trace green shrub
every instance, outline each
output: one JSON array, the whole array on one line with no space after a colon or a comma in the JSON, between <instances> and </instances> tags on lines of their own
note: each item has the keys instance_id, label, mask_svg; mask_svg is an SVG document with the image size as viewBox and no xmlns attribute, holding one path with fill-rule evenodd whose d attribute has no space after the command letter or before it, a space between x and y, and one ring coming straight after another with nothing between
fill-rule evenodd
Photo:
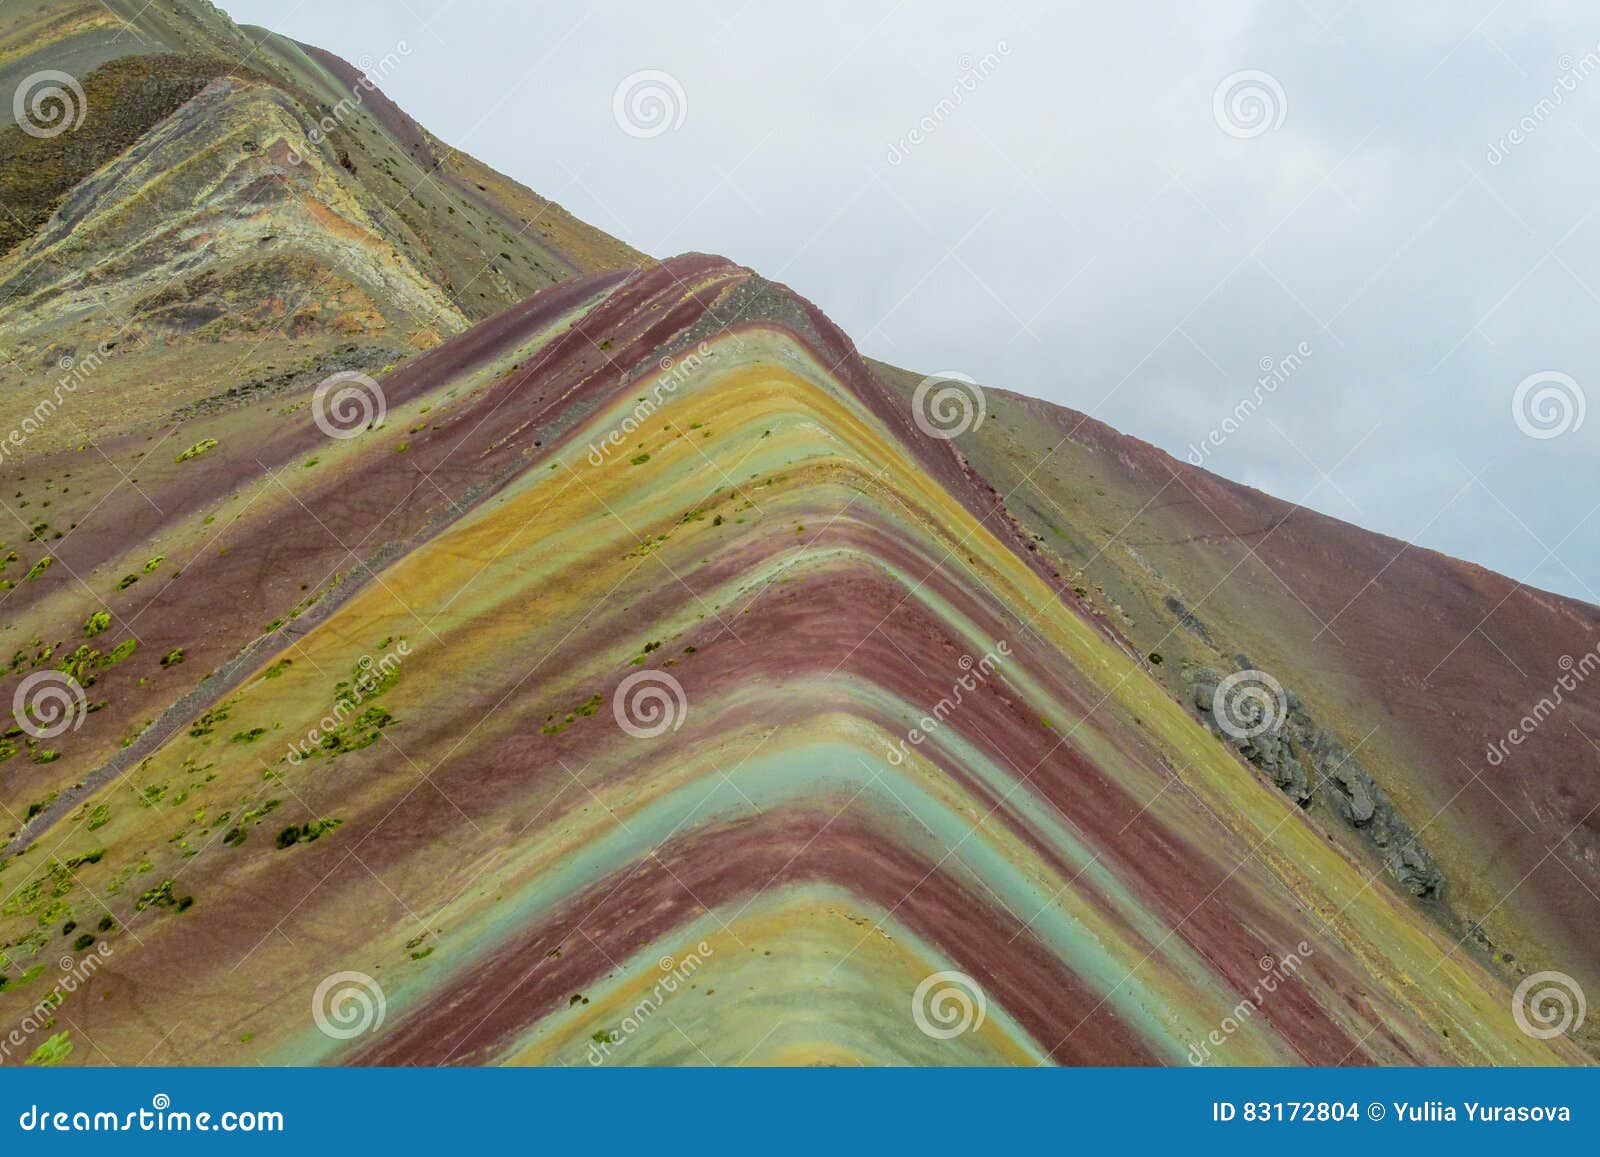
<instances>
[{"instance_id":1,"label":"green shrub","mask_svg":"<svg viewBox=\"0 0 1600 1157\"><path fill-rule=\"evenodd\" d=\"M175 462L180 463L190 460L206 453L213 449L220 443L215 439L204 439L192 445L183 451L175 458Z\"/></svg>"},{"instance_id":2,"label":"green shrub","mask_svg":"<svg viewBox=\"0 0 1600 1157\"><path fill-rule=\"evenodd\" d=\"M52 1066L61 1062L74 1050L68 1038L70 1032L64 1031L50 1037L38 1046L28 1060L28 1065Z\"/></svg>"}]
</instances>

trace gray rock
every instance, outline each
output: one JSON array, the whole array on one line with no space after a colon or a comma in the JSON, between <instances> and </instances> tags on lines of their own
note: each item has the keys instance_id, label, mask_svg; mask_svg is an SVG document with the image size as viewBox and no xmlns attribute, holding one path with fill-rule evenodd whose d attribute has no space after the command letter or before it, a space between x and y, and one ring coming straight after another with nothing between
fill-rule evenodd
<instances>
[{"instance_id":1,"label":"gray rock","mask_svg":"<svg viewBox=\"0 0 1600 1157\"><path fill-rule=\"evenodd\" d=\"M1288 715L1278 728L1240 741L1217 728L1211 709L1220 674L1206 667L1191 671L1191 696L1202 721L1271 779L1275 786L1304 808L1320 799L1340 821L1363 837L1381 856L1388 872L1409 894L1429 901L1442 898L1446 878L1416 839L1414 831L1360 761L1335 735L1320 726L1293 691L1284 688ZM1236 660L1242 670L1252 666L1247 656L1237 655Z\"/></svg>"}]
</instances>

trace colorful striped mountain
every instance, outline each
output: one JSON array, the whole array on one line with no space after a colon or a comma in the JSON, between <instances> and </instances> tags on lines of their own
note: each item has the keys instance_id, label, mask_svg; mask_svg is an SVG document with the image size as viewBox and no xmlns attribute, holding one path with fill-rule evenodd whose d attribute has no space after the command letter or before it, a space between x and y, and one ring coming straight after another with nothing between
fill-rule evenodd
<instances>
[{"instance_id":1,"label":"colorful striped mountain","mask_svg":"<svg viewBox=\"0 0 1600 1157\"><path fill-rule=\"evenodd\" d=\"M0 877L0 1062L114 1064L1589 1064L1600 1042L1580 1003L1597 985L1599 695L1580 679L1600 663L1600 611L1267 498L1060 408L966 381L875 364L801 295L714 255L647 259L435 140L333 56L230 23L203 3L53 2L0 15L0 78L8 89L48 67L79 77L90 108L126 111L96 139L5 130L0 159L38 172L0 263L7 364L0 386L5 503L0 600L14 726L0 740L0 803L10 820ZM1555 686L1561 703L1497 762L1493 744Z\"/></svg>"}]
</instances>

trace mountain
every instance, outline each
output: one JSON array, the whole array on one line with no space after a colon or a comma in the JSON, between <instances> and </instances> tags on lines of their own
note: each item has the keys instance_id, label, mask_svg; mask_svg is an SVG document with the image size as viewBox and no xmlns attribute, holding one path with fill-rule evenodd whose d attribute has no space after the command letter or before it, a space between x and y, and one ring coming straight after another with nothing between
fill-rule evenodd
<instances>
[{"instance_id":1,"label":"mountain","mask_svg":"<svg viewBox=\"0 0 1600 1157\"><path fill-rule=\"evenodd\" d=\"M1497 765L1484 752L1597 637L1597 610L1276 502L1044 402L870 362L811 302L714 255L645 258L435 140L341 61L188 3L56 3L0 12L0 76L9 87L47 68L80 77L88 113L78 129L0 139L7 190L27 188L0 263L10 370L0 387L7 511L0 596L17 724L0 741L0 803L13 819L0 874L0 1015L27 1030L0 1046L5 1063L1562 1064L1594 1058L1593 1026L1546 1032L1547 971L1593 986L1594 760L1597 697L1582 687Z\"/></svg>"},{"instance_id":2,"label":"mountain","mask_svg":"<svg viewBox=\"0 0 1600 1157\"><path fill-rule=\"evenodd\" d=\"M991 389L992 419L956 443L997 489L1032 541L1082 590L1094 613L1123 633L1175 697L1202 710L1218 672L1254 667L1276 675L1297 704L1285 734L1294 751L1244 741L1241 753L1364 861L1384 863L1386 881L1423 898L1428 913L1490 954L1515 977L1549 966L1579 977L1590 992L1600 981L1592 965L1597 824L1593 787L1600 764L1600 694L1585 681L1600 668L1600 612L1592 605L1527 587L1477 566L1361 529L1222 479L1078 413ZM906 392L908 375L880 368Z\"/></svg>"},{"instance_id":3,"label":"mountain","mask_svg":"<svg viewBox=\"0 0 1600 1157\"><path fill-rule=\"evenodd\" d=\"M76 130L47 118L61 103L39 105L37 136L10 124L0 136L0 197L11 218L0 226L0 327L6 334L2 423L9 429L30 412L28 383L54 382L76 359L96 358L100 407L69 394L42 442L62 446L143 427L152 410L230 404L244 395L276 396L339 369L383 370L573 274L640 264L640 255L426 133L342 60L262 31L241 31L209 4L55 1L0 9L0 87L22 99L64 90ZM51 70L81 79L81 97L40 75ZM374 69L399 68L404 59L392 51Z\"/></svg>"}]
</instances>

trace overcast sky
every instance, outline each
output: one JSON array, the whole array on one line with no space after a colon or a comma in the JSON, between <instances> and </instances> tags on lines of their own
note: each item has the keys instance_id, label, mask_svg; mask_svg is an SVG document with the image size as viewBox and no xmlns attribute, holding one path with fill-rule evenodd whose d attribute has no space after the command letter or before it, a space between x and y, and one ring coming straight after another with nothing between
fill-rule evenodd
<instances>
[{"instance_id":1,"label":"overcast sky","mask_svg":"<svg viewBox=\"0 0 1600 1157\"><path fill-rule=\"evenodd\" d=\"M367 67L395 52L382 87L431 130L642 250L661 256L692 249L721 253L788 284L823 307L867 353L923 372L950 371L1071 406L1228 476L1338 517L1487 565L1531 584L1600 603L1600 412L1600 305L1600 14L1592 4L1551 2L1178 4L796 2L579 4L494 0L223 0L230 15L324 47ZM1237 423L1226 422L1244 398L1261 404ZM1262 365L1290 366L1263 390Z\"/></svg>"}]
</instances>

